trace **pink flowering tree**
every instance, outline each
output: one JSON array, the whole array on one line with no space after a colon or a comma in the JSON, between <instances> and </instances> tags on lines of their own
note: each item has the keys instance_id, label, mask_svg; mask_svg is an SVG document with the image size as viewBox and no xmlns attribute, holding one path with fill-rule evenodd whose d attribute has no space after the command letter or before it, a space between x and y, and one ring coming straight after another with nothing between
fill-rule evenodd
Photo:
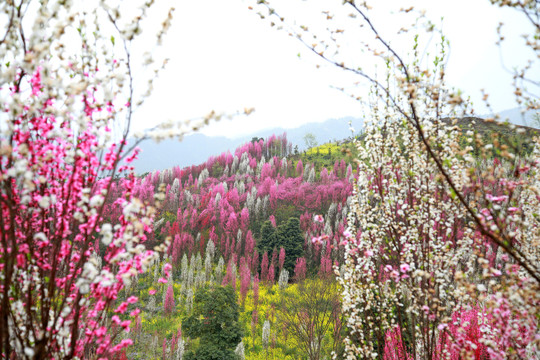
<instances>
[{"instance_id":1,"label":"pink flowering tree","mask_svg":"<svg viewBox=\"0 0 540 360\"><path fill-rule=\"evenodd\" d=\"M163 304L163 309L165 313L165 314L170 315L172 314L175 308L174 291L172 284L168 284L167 290L164 303Z\"/></svg>"},{"instance_id":2,"label":"pink flowering tree","mask_svg":"<svg viewBox=\"0 0 540 360\"><path fill-rule=\"evenodd\" d=\"M128 330L138 313L136 296L118 301L118 295L133 276L147 270L156 254L143 244L152 230L152 224L164 194L158 191L151 205L135 196L137 184L130 163L138 154L126 145L133 109L142 102L147 94L133 92L132 62L128 48L140 31L141 22L149 8L143 3L136 17L119 19L122 8L115 4L102 7L82 3L75 7L71 2L54 2L33 4L21 12L21 6L11 2L2 5L0 52L3 60L0 69L0 94L2 98L2 113L0 117L0 323L0 352L5 358L32 359L112 358L131 343L130 339L118 340L118 333ZM159 31L158 43L170 25L170 12ZM113 133L112 128L122 128L121 133ZM116 198L114 188L122 190ZM156 67L149 61L149 68Z\"/></svg>"},{"instance_id":3,"label":"pink flowering tree","mask_svg":"<svg viewBox=\"0 0 540 360\"><path fill-rule=\"evenodd\" d=\"M286 256L285 250L282 246L280 249L279 256L279 272L280 270L280 273L283 268L285 260L285 254Z\"/></svg>"},{"instance_id":4,"label":"pink flowering tree","mask_svg":"<svg viewBox=\"0 0 540 360\"><path fill-rule=\"evenodd\" d=\"M269 265L268 254L266 251L263 255L261 263L261 270L260 274L261 274L260 278L264 281L267 281Z\"/></svg>"},{"instance_id":5,"label":"pink flowering tree","mask_svg":"<svg viewBox=\"0 0 540 360\"><path fill-rule=\"evenodd\" d=\"M241 258L240 273L240 298L242 306L244 306L246 297L251 283L251 274L250 269L248 265L245 261L243 257Z\"/></svg>"},{"instance_id":6,"label":"pink flowering tree","mask_svg":"<svg viewBox=\"0 0 540 360\"><path fill-rule=\"evenodd\" d=\"M306 262L305 258L301 257L296 260L296 263L294 271L294 277L297 282L301 282L302 281L306 278L307 268Z\"/></svg>"},{"instance_id":7,"label":"pink flowering tree","mask_svg":"<svg viewBox=\"0 0 540 360\"><path fill-rule=\"evenodd\" d=\"M271 261L268 267L267 276L266 280L268 285L271 286L273 285L275 278L275 266L273 261Z\"/></svg>"},{"instance_id":8,"label":"pink flowering tree","mask_svg":"<svg viewBox=\"0 0 540 360\"><path fill-rule=\"evenodd\" d=\"M258 306L259 300L259 277L256 273L253 282L253 303L255 308L259 307Z\"/></svg>"}]
</instances>

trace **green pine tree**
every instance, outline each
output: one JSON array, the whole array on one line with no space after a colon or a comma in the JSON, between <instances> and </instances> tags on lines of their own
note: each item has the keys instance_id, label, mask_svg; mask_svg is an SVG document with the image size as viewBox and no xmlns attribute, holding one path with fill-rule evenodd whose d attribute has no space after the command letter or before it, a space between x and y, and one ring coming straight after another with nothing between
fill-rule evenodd
<instances>
[{"instance_id":1,"label":"green pine tree","mask_svg":"<svg viewBox=\"0 0 540 360\"><path fill-rule=\"evenodd\" d=\"M293 272L296 261L296 259L303 256L303 250L304 238L301 231L299 218L292 217L288 219L286 224L279 226L277 237L278 239L277 248L284 247L286 254L284 266L289 272Z\"/></svg>"},{"instance_id":2,"label":"green pine tree","mask_svg":"<svg viewBox=\"0 0 540 360\"><path fill-rule=\"evenodd\" d=\"M241 341L243 334L242 329L239 323L239 309L235 293L231 286L225 287L199 288L195 295L193 313L182 321L182 328L185 334L192 339L199 338L199 346L195 349L191 349L185 354L185 359L190 360L237 360L234 350Z\"/></svg>"},{"instance_id":3,"label":"green pine tree","mask_svg":"<svg viewBox=\"0 0 540 360\"><path fill-rule=\"evenodd\" d=\"M265 252L272 253L273 249L278 245L278 235L276 229L269 220L268 220L263 223L261 230L261 238L257 245L259 253L262 254Z\"/></svg>"}]
</instances>

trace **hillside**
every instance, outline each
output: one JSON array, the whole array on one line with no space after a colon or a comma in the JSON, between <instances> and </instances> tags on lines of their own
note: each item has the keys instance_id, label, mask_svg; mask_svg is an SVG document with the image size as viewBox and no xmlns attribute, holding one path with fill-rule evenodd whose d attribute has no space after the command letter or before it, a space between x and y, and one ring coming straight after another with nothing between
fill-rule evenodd
<instances>
[{"instance_id":1,"label":"hillside","mask_svg":"<svg viewBox=\"0 0 540 360\"><path fill-rule=\"evenodd\" d=\"M521 108L514 108L512 109L504 110L497 114L499 117L498 121L503 122L507 121L512 124L526 127L530 128L534 128L538 129L540 127L540 123L538 117L538 113L532 110L522 113ZM489 114L485 115L480 115L479 118L487 118L494 117L494 114Z\"/></svg>"},{"instance_id":2,"label":"hillside","mask_svg":"<svg viewBox=\"0 0 540 360\"><path fill-rule=\"evenodd\" d=\"M239 326L243 333L241 346L237 349L250 359L272 358L298 359L304 351L299 344L287 342L287 325L280 322L287 318L288 306L300 307L309 312L309 297L329 296L337 305L339 292L334 282L324 280L332 277L332 266L341 266L344 256L343 237L353 189L357 175L351 164L356 150L350 141L331 142L302 151L295 151L295 147L285 134L247 142L233 151L210 157L199 165L151 172L138 179L135 194L145 202L154 203L161 185L163 199L157 222L146 246L151 247L170 241L166 256L152 265L152 270L132 284L121 294L124 299L134 295L140 299L143 311L138 318L131 338L135 344L126 357L132 359L176 358L197 344L182 334L184 323L203 304L195 305L197 291L211 285L230 285L238 302ZM514 141L521 136L531 137L536 130L522 127L519 131L478 118L464 118L456 122L465 132L471 130L486 139L505 138ZM328 309L328 325L322 333L323 343L321 353L330 356L332 351L342 352L341 338L347 334L336 308ZM109 204L106 209L110 222L115 223L120 215L114 204ZM271 347L261 337L267 326L272 326ZM110 191L119 193L123 183L121 179ZM171 264L172 269L168 276L164 264Z\"/></svg>"},{"instance_id":3,"label":"hillside","mask_svg":"<svg viewBox=\"0 0 540 360\"><path fill-rule=\"evenodd\" d=\"M234 151L211 157L200 165L152 172L139 179L134 191L143 202L154 203L160 184L164 184L162 206L152 236L146 243L147 248L171 240L165 259L153 265L155 269L128 288L123 297L138 296L145 309L135 329L135 351L127 356L131 359L148 359L148 344L151 344L150 358L156 358L161 351L160 346L165 342L168 350L175 341L182 320L193 312L194 292L205 284L231 284L244 305L240 308L240 317L245 328L244 341L245 351L253 357L263 353L263 346L259 337L266 319L272 319L277 300L276 292L307 277L332 275L332 266L343 262L343 247L341 243L355 178L352 166L347 165L343 155L337 150L327 158L328 168L316 157L317 166L305 160L311 157L310 152L295 153L293 145L285 135L245 143ZM288 345L283 337L274 339L277 344L272 351L278 358L298 358L300 349ZM260 300L255 300L242 285L245 279L260 279ZM110 223L115 223L121 214L112 202L106 209ZM171 277L161 282L162 266L167 262L172 265ZM336 348L330 345L333 325L326 335L329 342L323 350L328 355ZM121 179L111 190L113 194L119 193L123 183ZM174 305L166 301L168 291L172 293ZM319 157L329 156L319 151Z\"/></svg>"},{"instance_id":4,"label":"hillside","mask_svg":"<svg viewBox=\"0 0 540 360\"><path fill-rule=\"evenodd\" d=\"M452 119L446 118L442 121L458 125L462 130L462 135L467 136L472 133L480 140L480 143L476 141L472 142L473 148L473 153L478 154L481 150L477 144L493 143L495 141L508 147L518 154L527 154L532 151L531 142L532 138L540 133L538 129L526 126L513 124L514 123L507 124L496 121L489 121L485 119L476 117L466 117L458 119ZM498 152L494 149L492 155L497 156Z\"/></svg>"}]
</instances>

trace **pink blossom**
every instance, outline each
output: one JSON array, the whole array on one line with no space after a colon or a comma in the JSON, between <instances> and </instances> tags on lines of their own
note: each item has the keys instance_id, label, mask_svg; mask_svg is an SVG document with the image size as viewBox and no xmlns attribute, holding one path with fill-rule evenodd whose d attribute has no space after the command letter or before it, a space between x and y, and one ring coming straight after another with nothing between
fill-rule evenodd
<instances>
[{"instance_id":1,"label":"pink blossom","mask_svg":"<svg viewBox=\"0 0 540 360\"><path fill-rule=\"evenodd\" d=\"M117 345L113 347L113 351L116 352L117 352L123 348L127 347L133 344L133 342L132 340L128 338L129 339L124 339Z\"/></svg>"},{"instance_id":2,"label":"pink blossom","mask_svg":"<svg viewBox=\"0 0 540 360\"><path fill-rule=\"evenodd\" d=\"M94 333L96 336L100 337L104 336L107 332L107 328L104 326L102 326L95 330Z\"/></svg>"},{"instance_id":3,"label":"pink blossom","mask_svg":"<svg viewBox=\"0 0 540 360\"><path fill-rule=\"evenodd\" d=\"M25 259L26 259L25 255L21 254L18 254L16 258L17 260L17 266L20 268L24 268L25 266Z\"/></svg>"},{"instance_id":4,"label":"pink blossom","mask_svg":"<svg viewBox=\"0 0 540 360\"><path fill-rule=\"evenodd\" d=\"M522 173L520 174L528 172L530 170L530 166L524 166L522 167L521 167L518 169L519 173Z\"/></svg>"},{"instance_id":5,"label":"pink blossom","mask_svg":"<svg viewBox=\"0 0 540 360\"><path fill-rule=\"evenodd\" d=\"M386 332L385 337L385 342L384 353L382 359L385 360L413 360L412 356L407 352L401 335L402 333L399 326L396 326Z\"/></svg>"},{"instance_id":6,"label":"pink blossom","mask_svg":"<svg viewBox=\"0 0 540 360\"><path fill-rule=\"evenodd\" d=\"M122 303L118 308L113 311L116 313L123 313L127 310L128 304L127 302L122 302Z\"/></svg>"},{"instance_id":7,"label":"pink blossom","mask_svg":"<svg viewBox=\"0 0 540 360\"><path fill-rule=\"evenodd\" d=\"M165 278L161 277L158 279L158 283L166 284L167 282L167 280Z\"/></svg>"},{"instance_id":8,"label":"pink blossom","mask_svg":"<svg viewBox=\"0 0 540 360\"><path fill-rule=\"evenodd\" d=\"M321 223L324 222L323 216L321 215L315 215L314 217L314 221L317 222Z\"/></svg>"},{"instance_id":9,"label":"pink blossom","mask_svg":"<svg viewBox=\"0 0 540 360\"><path fill-rule=\"evenodd\" d=\"M297 281L301 281L305 278L307 270L305 258L302 257L297 259L295 268L294 272L295 274L295 278Z\"/></svg>"},{"instance_id":10,"label":"pink blossom","mask_svg":"<svg viewBox=\"0 0 540 360\"><path fill-rule=\"evenodd\" d=\"M170 263L166 263L163 268L164 274L165 272L166 277L169 277L171 269L172 269L172 265Z\"/></svg>"},{"instance_id":11,"label":"pink blossom","mask_svg":"<svg viewBox=\"0 0 540 360\"><path fill-rule=\"evenodd\" d=\"M154 295L157 291L156 289L151 289L148 291L150 295Z\"/></svg>"},{"instance_id":12,"label":"pink blossom","mask_svg":"<svg viewBox=\"0 0 540 360\"><path fill-rule=\"evenodd\" d=\"M492 220L492 217L490 212L489 209L485 208L484 208L480 210L481 216L479 217L483 217L482 216L487 220Z\"/></svg>"},{"instance_id":13,"label":"pink blossom","mask_svg":"<svg viewBox=\"0 0 540 360\"><path fill-rule=\"evenodd\" d=\"M126 321L122 321L120 325L123 329L124 327L124 331L129 332L129 327L131 323L131 320L124 320Z\"/></svg>"},{"instance_id":14,"label":"pink blossom","mask_svg":"<svg viewBox=\"0 0 540 360\"><path fill-rule=\"evenodd\" d=\"M329 238L328 235L320 235L322 236L314 237L312 239L312 243L314 244L318 244L323 245L328 238Z\"/></svg>"},{"instance_id":15,"label":"pink blossom","mask_svg":"<svg viewBox=\"0 0 540 360\"><path fill-rule=\"evenodd\" d=\"M137 302L138 301L138 297L134 296L130 296L126 301L131 304L133 304Z\"/></svg>"},{"instance_id":16,"label":"pink blossom","mask_svg":"<svg viewBox=\"0 0 540 360\"><path fill-rule=\"evenodd\" d=\"M173 311L175 307L174 295L173 286L169 285L167 289L166 296L163 304L164 312L167 314L171 314Z\"/></svg>"},{"instance_id":17,"label":"pink blossom","mask_svg":"<svg viewBox=\"0 0 540 360\"><path fill-rule=\"evenodd\" d=\"M32 95L36 96L40 94L41 92L41 76L40 72L41 70L41 66L39 66L36 71L32 77L30 81L32 89Z\"/></svg>"},{"instance_id":18,"label":"pink blossom","mask_svg":"<svg viewBox=\"0 0 540 360\"><path fill-rule=\"evenodd\" d=\"M321 244L323 243L320 236L318 237L313 237L311 240L313 244Z\"/></svg>"},{"instance_id":19,"label":"pink blossom","mask_svg":"<svg viewBox=\"0 0 540 360\"><path fill-rule=\"evenodd\" d=\"M409 264L405 263L404 263L400 265L400 271L404 273L409 271L410 267Z\"/></svg>"},{"instance_id":20,"label":"pink blossom","mask_svg":"<svg viewBox=\"0 0 540 360\"><path fill-rule=\"evenodd\" d=\"M283 268L286 256L286 253L284 248L282 247L280 248L279 259L279 266L280 272Z\"/></svg>"},{"instance_id":21,"label":"pink blossom","mask_svg":"<svg viewBox=\"0 0 540 360\"><path fill-rule=\"evenodd\" d=\"M246 262L244 258L242 256L241 260L240 273L240 296L242 304L244 304L245 299L247 295L247 293L249 289L251 279L251 275L249 267Z\"/></svg>"},{"instance_id":22,"label":"pink blossom","mask_svg":"<svg viewBox=\"0 0 540 360\"><path fill-rule=\"evenodd\" d=\"M495 196L490 195L492 194L487 194L486 197L486 199L492 202L502 202L507 200L508 198L508 196L507 195Z\"/></svg>"}]
</instances>

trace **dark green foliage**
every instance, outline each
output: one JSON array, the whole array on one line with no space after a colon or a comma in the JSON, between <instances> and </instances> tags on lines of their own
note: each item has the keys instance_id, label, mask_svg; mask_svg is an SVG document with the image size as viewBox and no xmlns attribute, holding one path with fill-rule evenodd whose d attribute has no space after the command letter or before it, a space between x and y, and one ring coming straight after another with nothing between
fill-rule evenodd
<instances>
[{"instance_id":1,"label":"dark green foliage","mask_svg":"<svg viewBox=\"0 0 540 360\"><path fill-rule=\"evenodd\" d=\"M185 358L189 360L229 360L237 359L234 350L242 338L243 333L239 321L239 311L235 292L233 290L231 286L225 287L201 288L195 293L193 313L182 321L182 328L185 334L192 339L199 338L199 345L195 350L191 349L186 353Z\"/></svg>"},{"instance_id":2,"label":"dark green foliage","mask_svg":"<svg viewBox=\"0 0 540 360\"><path fill-rule=\"evenodd\" d=\"M290 217L285 224L279 225L277 229L273 227L270 221L266 221L261 228L261 238L257 245L260 254L267 252L271 254L274 250L278 251L282 246L285 250L286 256L284 266L291 274L294 270L294 268L297 258L303 256L303 250L304 238L301 231L299 218L294 217Z\"/></svg>"},{"instance_id":3,"label":"dark green foliage","mask_svg":"<svg viewBox=\"0 0 540 360\"><path fill-rule=\"evenodd\" d=\"M286 254L284 266L291 274L294 270L294 268L296 261L296 259L303 256L303 250L304 238L301 231L299 219L294 217L290 217L285 225L280 225L278 229L279 239L280 243L279 245L285 249Z\"/></svg>"},{"instance_id":4,"label":"dark green foliage","mask_svg":"<svg viewBox=\"0 0 540 360\"><path fill-rule=\"evenodd\" d=\"M281 224L286 222L289 218L294 217L299 217L302 213L294 204L288 203L278 203L274 212L275 219L277 224Z\"/></svg>"},{"instance_id":5,"label":"dark green foliage","mask_svg":"<svg viewBox=\"0 0 540 360\"><path fill-rule=\"evenodd\" d=\"M257 245L260 254L266 252L271 253L278 243L278 235L275 228L269 220L268 220L263 223L261 230L261 236L260 240Z\"/></svg>"}]
</instances>

